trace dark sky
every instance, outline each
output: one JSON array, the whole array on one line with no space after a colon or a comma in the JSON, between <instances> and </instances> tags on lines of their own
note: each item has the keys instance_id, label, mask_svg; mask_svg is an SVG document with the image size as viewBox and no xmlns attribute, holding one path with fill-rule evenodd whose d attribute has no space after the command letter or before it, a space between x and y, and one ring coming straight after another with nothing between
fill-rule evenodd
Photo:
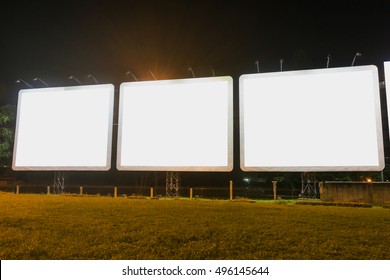
<instances>
[{"instance_id":1,"label":"dark sky","mask_svg":"<svg viewBox=\"0 0 390 280\"><path fill-rule=\"evenodd\" d=\"M255 61L260 60L260 72L279 71L279 58L284 58L284 70L326 68L326 56L331 53L330 67L349 66L357 50L364 54L358 58L355 65L375 64L383 73L383 61L390 60L390 1L338 1L334 3L327 1L287 1L246 1L153 1L70 1L4 1L0 2L0 104L16 104L16 94L22 86L14 81L21 78L36 87L42 87L41 82L31 80L37 76L52 86L62 86L74 84L67 76L73 75L86 84L94 82L86 75L91 74L102 83L114 83L117 88L121 82L133 80L125 74L129 69L141 80L151 80L151 70L158 79L171 79L191 77L187 69L191 65L197 77L211 76L212 65L217 75L230 75L238 82L239 75L256 71Z\"/></svg>"}]
</instances>

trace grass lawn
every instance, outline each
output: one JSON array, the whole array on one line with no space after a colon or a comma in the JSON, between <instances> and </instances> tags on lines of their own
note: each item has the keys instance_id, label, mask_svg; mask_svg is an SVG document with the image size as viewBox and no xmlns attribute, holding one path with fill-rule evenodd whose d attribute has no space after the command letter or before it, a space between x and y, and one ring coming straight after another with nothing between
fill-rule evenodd
<instances>
[{"instance_id":1,"label":"grass lawn","mask_svg":"<svg viewBox=\"0 0 390 280\"><path fill-rule=\"evenodd\" d=\"M252 203L223 201L130 199L126 198L62 196L52 195L19 195L0 193L0 259L187 259L318 259L390 259L390 209L380 208L361 208L297 205L293 203Z\"/></svg>"}]
</instances>

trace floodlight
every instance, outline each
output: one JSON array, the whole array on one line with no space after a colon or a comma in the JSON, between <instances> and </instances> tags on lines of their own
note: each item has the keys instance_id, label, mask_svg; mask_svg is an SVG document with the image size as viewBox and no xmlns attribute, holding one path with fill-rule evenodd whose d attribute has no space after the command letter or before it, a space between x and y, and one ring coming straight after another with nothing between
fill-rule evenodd
<instances>
[{"instance_id":1,"label":"floodlight","mask_svg":"<svg viewBox=\"0 0 390 280\"><path fill-rule=\"evenodd\" d=\"M72 75L68 77L68 79L76 81L79 85L83 85L82 84L78 78Z\"/></svg>"},{"instance_id":2,"label":"floodlight","mask_svg":"<svg viewBox=\"0 0 390 280\"><path fill-rule=\"evenodd\" d=\"M150 69L149 72L151 75L153 79L153 80L157 80L154 74Z\"/></svg>"},{"instance_id":3,"label":"floodlight","mask_svg":"<svg viewBox=\"0 0 390 280\"><path fill-rule=\"evenodd\" d=\"M195 74L191 66L190 65L187 69L192 75L193 78L195 78Z\"/></svg>"},{"instance_id":4,"label":"floodlight","mask_svg":"<svg viewBox=\"0 0 390 280\"><path fill-rule=\"evenodd\" d=\"M94 84L98 84L99 83L95 77L91 74L89 74L85 77L88 78L94 79L92 80L96 83Z\"/></svg>"},{"instance_id":5,"label":"floodlight","mask_svg":"<svg viewBox=\"0 0 390 280\"><path fill-rule=\"evenodd\" d=\"M214 77L216 76L215 73L213 66L210 66L213 78Z\"/></svg>"},{"instance_id":6,"label":"floodlight","mask_svg":"<svg viewBox=\"0 0 390 280\"><path fill-rule=\"evenodd\" d=\"M354 66L356 59L356 58L361 56L363 55L359 52L356 52L356 53L352 61L351 66Z\"/></svg>"},{"instance_id":7,"label":"floodlight","mask_svg":"<svg viewBox=\"0 0 390 280\"><path fill-rule=\"evenodd\" d=\"M13 162L13 170L108 170L111 164L112 123L113 113L114 86L110 84L102 85L29 89L19 91Z\"/></svg>"},{"instance_id":8,"label":"floodlight","mask_svg":"<svg viewBox=\"0 0 390 280\"><path fill-rule=\"evenodd\" d=\"M130 74L136 82L137 81L139 80L137 78L132 71L128 70L125 74L128 75Z\"/></svg>"},{"instance_id":9,"label":"floodlight","mask_svg":"<svg viewBox=\"0 0 390 280\"><path fill-rule=\"evenodd\" d=\"M256 60L255 63L257 71L258 74L260 72L259 65L259 60Z\"/></svg>"},{"instance_id":10,"label":"floodlight","mask_svg":"<svg viewBox=\"0 0 390 280\"><path fill-rule=\"evenodd\" d=\"M384 159L378 73L376 66L361 66L357 67L333 68L317 70L295 71L244 75L240 77L240 152L241 169L245 171L381 171L384 167Z\"/></svg>"},{"instance_id":11,"label":"floodlight","mask_svg":"<svg viewBox=\"0 0 390 280\"><path fill-rule=\"evenodd\" d=\"M14 82L16 83L23 83L29 87L29 88L33 88L31 84L28 83L22 79L19 79Z\"/></svg>"},{"instance_id":12,"label":"floodlight","mask_svg":"<svg viewBox=\"0 0 390 280\"><path fill-rule=\"evenodd\" d=\"M117 170L178 171L231 171L233 167L233 108L232 77L214 77L204 78L122 83L120 89Z\"/></svg>"},{"instance_id":13,"label":"floodlight","mask_svg":"<svg viewBox=\"0 0 390 280\"><path fill-rule=\"evenodd\" d=\"M38 77L37 77L32 80L34 81L39 81L45 85L47 87L49 87L49 85L41 79Z\"/></svg>"},{"instance_id":14,"label":"floodlight","mask_svg":"<svg viewBox=\"0 0 390 280\"><path fill-rule=\"evenodd\" d=\"M329 68L329 66L331 55L329 54L328 53L327 60L326 68Z\"/></svg>"},{"instance_id":15,"label":"floodlight","mask_svg":"<svg viewBox=\"0 0 390 280\"><path fill-rule=\"evenodd\" d=\"M283 71L283 64L284 60L282 59L279 60L280 64L280 71Z\"/></svg>"}]
</instances>

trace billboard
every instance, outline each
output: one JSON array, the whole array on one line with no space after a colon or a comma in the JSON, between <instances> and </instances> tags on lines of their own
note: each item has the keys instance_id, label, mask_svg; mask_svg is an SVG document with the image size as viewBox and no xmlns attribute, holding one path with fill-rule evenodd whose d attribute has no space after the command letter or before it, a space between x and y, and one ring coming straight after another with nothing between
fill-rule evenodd
<instances>
[{"instance_id":1,"label":"billboard","mask_svg":"<svg viewBox=\"0 0 390 280\"><path fill-rule=\"evenodd\" d=\"M108 170L111 166L111 156L113 113L114 86L110 84L101 85L27 89L19 91L17 113L17 118L12 169L17 170Z\"/></svg>"},{"instance_id":2,"label":"billboard","mask_svg":"<svg viewBox=\"0 0 390 280\"><path fill-rule=\"evenodd\" d=\"M240 92L240 165L242 170L247 171L381 171L384 167L384 159L378 74L376 66L361 66L340 68L242 75L239 82Z\"/></svg>"},{"instance_id":3,"label":"billboard","mask_svg":"<svg viewBox=\"0 0 390 280\"><path fill-rule=\"evenodd\" d=\"M231 77L213 77L211 78L202 78L122 83L120 89L117 166L117 170L179 171L232 171L233 164L233 82Z\"/></svg>"},{"instance_id":4,"label":"billboard","mask_svg":"<svg viewBox=\"0 0 390 280\"><path fill-rule=\"evenodd\" d=\"M385 63L384 61L384 68L385 82L386 94L387 106L388 120L390 123L390 61L386 61Z\"/></svg>"},{"instance_id":5,"label":"billboard","mask_svg":"<svg viewBox=\"0 0 390 280\"><path fill-rule=\"evenodd\" d=\"M385 63L384 61L384 68L385 78L386 92L390 92L390 61L386 61Z\"/></svg>"}]
</instances>

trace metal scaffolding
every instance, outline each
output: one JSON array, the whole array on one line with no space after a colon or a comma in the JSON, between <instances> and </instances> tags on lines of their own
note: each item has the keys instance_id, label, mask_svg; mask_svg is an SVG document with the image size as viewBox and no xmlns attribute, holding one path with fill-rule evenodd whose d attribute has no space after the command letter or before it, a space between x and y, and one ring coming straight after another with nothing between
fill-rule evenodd
<instances>
[{"instance_id":1,"label":"metal scaffolding","mask_svg":"<svg viewBox=\"0 0 390 280\"><path fill-rule=\"evenodd\" d=\"M179 172L175 172L169 171L171 172L166 172L166 196L179 196L180 177Z\"/></svg>"},{"instance_id":2,"label":"metal scaffolding","mask_svg":"<svg viewBox=\"0 0 390 280\"><path fill-rule=\"evenodd\" d=\"M65 179L64 172L58 171L56 171L54 175L53 186L53 193L56 194L61 194L64 192L65 184Z\"/></svg>"},{"instance_id":3,"label":"metal scaffolding","mask_svg":"<svg viewBox=\"0 0 390 280\"><path fill-rule=\"evenodd\" d=\"M314 172L302 172L301 175L301 185L302 183L301 189L300 198L305 199L317 199L317 184L316 177Z\"/></svg>"}]
</instances>

